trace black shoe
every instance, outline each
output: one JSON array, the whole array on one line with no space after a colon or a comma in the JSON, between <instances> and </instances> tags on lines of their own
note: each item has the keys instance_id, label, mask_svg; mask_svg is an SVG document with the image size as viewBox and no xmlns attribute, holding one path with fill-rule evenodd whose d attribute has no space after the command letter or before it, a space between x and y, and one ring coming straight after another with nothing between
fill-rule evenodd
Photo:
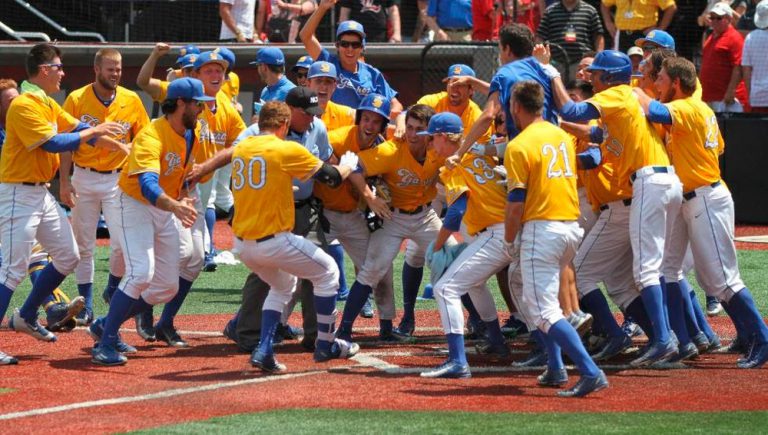
<instances>
[{"instance_id":1,"label":"black shoe","mask_svg":"<svg viewBox=\"0 0 768 435\"><path fill-rule=\"evenodd\" d=\"M595 361L604 361L617 356L632 345L632 341L630 337L622 334L621 336L610 337L604 347L597 353L592 356Z\"/></svg>"},{"instance_id":2,"label":"black shoe","mask_svg":"<svg viewBox=\"0 0 768 435\"><path fill-rule=\"evenodd\" d=\"M173 347L180 348L185 348L189 347L189 344L181 338L174 327L160 327L156 325L155 327L157 340L164 341L169 345Z\"/></svg>"},{"instance_id":3,"label":"black shoe","mask_svg":"<svg viewBox=\"0 0 768 435\"><path fill-rule=\"evenodd\" d=\"M499 344L491 344L489 341L484 343L480 343L475 345L475 349L478 355L486 355L501 359L507 359L511 357L511 353L507 345L503 343Z\"/></svg>"},{"instance_id":4,"label":"black shoe","mask_svg":"<svg viewBox=\"0 0 768 435\"><path fill-rule=\"evenodd\" d=\"M405 336L412 336L415 331L415 321L412 319L404 317L397 328L395 328L395 333Z\"/></svg>"},{"instance_id":5,"label":"black shoe","mask_svg":"<svg viewBox=\"0 0 768 435\"><path fill-rule=\"evenodd\" d=\"M156 341L156 331L153 325L153 316L151 311L145 311L138 314L134 317L136 328L138 335L148 342L152 342Z\"/></svg>"},{"instance_id":6,"label":"black shoe","mask_svg":"<svg viewBox=\"0 0 768 435\"><path fill-rule=\"evenodd\" d=\"M564 368L557 371L552 371L547 368L542 374L537 377L537 382L539 386L546 387L560 387L568 383L568 377L566 369Z\"/></svg>"},{"instance_id":7,"label":"black shoe","mask_svg":"<svg viewBox=\"0 0 768 435\"><path fill-rule=\"evenodd\" d=\"M513 367L517 367L521 368L526 367L533 367L546 366L547 362L547 354L545 350L538 348L534 348L529 354L524 361L512 363Z\"/></svg>"},{"instance_id":8,"label":"black shoe","mask_svg":"<svg viewBox=\"0 0 768 435\"><path fill-rule=\"evenodd\" d=\"M94 319L93 310L88 308L84 308L76 315L75 320L77 326L89 326Z\"/></svg>"},{"instance_id":9,"label":"black shoe","mask_svg":"<svg viewBox=\"0 0 768 435\"><path fill-rule=\"evenodd\" d=\"M280 363L275 359L274 355L267 355L257 350L255 350L252 355L250 360L252 365L260 369L265 372L270 373L274 373L286 371L286 366Z\"/></svg>"},{"instance_id":10,"label":"black shoe","mask_svg":"<svg viewBox=\"0 0 768 435\"><path fill-rule=\"evenodd\" d=\"M529 332L526 324L513 316L510 316L501 326L502 334L511 339L528 336Z\"/></svg>"},{"instance_id":11,"label":"black shoe","mask_svg":"<svg viewBox=\"0 0 768 435\"><path fill-rule=\"evenodd\" d=\"M558 396L563 397L583 397L591 393L599 391L608 387L609 385L607 378L604 372L601 370L597 376L591 377L582 376L576 384L570 389L558 392Z\"/></svg>"},{"instance_id":12,"label":"black shoe","mask_svg":"<svg viewBox=\"0 0 768 435\"><path fill-rule=\"evenodd\" d=\"M316 341L317 337L315 336L309 335L305 335L302 339L300 343L301 346L306 350L312 352L314 352L316 348Z\"/></svg>"},{"instance_id":13,"label":"black shoe","mask_svg":"<svg viewBox=\"0 0 768 435\"><path fill-rule=\"evenodd\" d=\"M379 341L382 342L392 344L408 344L413 343L416 341L414 337L397 333L396 333L394 329L387 331L380 331L379 337Z\"/></svg>"}]
</instances>

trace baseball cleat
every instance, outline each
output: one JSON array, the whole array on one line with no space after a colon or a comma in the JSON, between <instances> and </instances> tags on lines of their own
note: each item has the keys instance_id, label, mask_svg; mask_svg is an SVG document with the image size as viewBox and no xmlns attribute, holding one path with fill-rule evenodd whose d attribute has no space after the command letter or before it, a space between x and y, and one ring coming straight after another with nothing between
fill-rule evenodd
<instances>
[{"instance_id":1,"label":"baseball cleat","mask_svg":"<svg viewBox=\"0 0 768 435\"><path fill-rule=\"evenodd\" d=\"M707 315L711 317L719 315L722 311L722 305L717 299L713 297L707 296L706 299L706 307Z\"/></svg>"},{"instance_id":2,"label":"baseball cleat","mask_svg":"<svg viewBox=\"0 0 768 435\"><path fill-rule=\"evenodd\" d=\"M373 318L374 314L374 310L372 304L370 296L366 301L362 309L361 310L360 315L365 318Z\"/></svg>"},{"instance_id":3,"label":"baseball cleat","mask_svg":"<svg viewBox=\"0 0 768 435\"><path fill-rule=\"evenodd\" d=\"M737 359L737 364L745 363L753 358L755 351L757 347L757 342L753 335L749 342L748 349L741 357Z\"/></svg>"},{"instance_id":4,"label":"baseball cleat","mask_svg":"<svg viewBox=\"0 0 768 435\"><path fill-rule=\"evenodd\" d=\"M77 326L89 326L94 319L93 310L88 308L84 308L76 315L75 320Z\"/></svg>"},{"instance_id":5,"label":"baseball cleat","mask_svg":"<svg viewBox=\"0 0 768 435\"><path fill-rule=\"evenodd\" d=\"M174 327L160 327L156 325L155 327L156 335L157 340L162 341L173 347L180 348L186 348L190 346L186 341L181 338Z\"/></svg>"},{"instance_id":6,"label":"baseball cleat","mask_svg":"<svg viewBox=\"0 0 768 435\"><path fill-rule=\"evenodd\" d=\"M96 346L100 343L103 333L105 319L104 317L96 319L86 330L94 341ZM118 332L116 344L113 346L117 351L123 354L135 353L139 352L136 348L122 341L121 335Z\"/></svg>"},{"instance_id":7,"label":"baseball cleat","mask_svg":"<svg viewBox=\"0 0 768 435\"><path fill-rule=\"evenodd\" d=\"M695 345L699 353L704 353L708 351L710 346L710 342L708 337L703 332L699 332L699 333L692 337L691 336L691 340Z\"/></svg>"},{"instance_id":8,"label":"baseball cleat","mask_svg":"<svg viewBox=\"0 0 768 435\"><path fill-rule=\"evenodd\" d=\"M568 377L567 372L565 368L556 371L552 371L548 367L542 374L537 377L537 382L539 386L546 387L560 387L564 385L568 382Z\"/></svg>"},{"instance_id":9,"label":"baseball cleat","mask_svg":"<svg viewBox=\"0 0 768 435\"><path fill-rule=\"evenodd\" d=\"M316 347L316 341L317 337L315 336L305 335L302 339L300 343L301 347L308 351L313 352L315 351Z\"/></svg>"},{"instance_id":10,"label":"baseball cleat","mask_svg":"<svg viewBox=\"0 0 768 435\"><path fill-rule=\"evenodd\" d=\"M699 353L696 345L692 342L678 348L678 355L670 360L672 362L680 362L684 361L698 357Z\"/></svg>"},{"instance_id":11,"label":"baseball cleat","mask_svg":"<svg viewBox=\"0 0 768 435\"><path fill-rule=\"evenodd\" d=\"M479 343L475 345L475 349L478 355L486 355L502 359L507 359L511 357L511 353L509 349L505 343L493 344L489 342Z\"/></svg>"},{"instance_id":12,"label":"baseball cleat","mask_svg":"<svg viewBox=\"0 0 768 435\"><path fill-rule=\"evenodd\" d=\"M136 330L139 336L148 342L153 342L157 340L155 327L153 325L153 315L151 311L145 311L138 314L134 317L135 322Z\"/></svg>"},{"instance_id":13,"label":"baseball cleat","mask_svg":"<svg viewBox=\"0 0 768 435\"><path fill-rule=\"evenodd\" d=\"M415 323L414 319L406 318L404 317L397 328L396 327L394 333L406 336L412 336L415 331Z\"/></svg>"},{"instance_id":14,"label":"baseball cleat","mask_svg":"<svg viewBox=\"0 0 768 435\"><path fill-rule=\"evenodd\" d=\"M27 334L39 340L47 342L54 342L58 339L56 336L41 325L36 318L33 323L29 323L24 319L21 316L19 309L15 309L13 314L9 321L8 326L15 331Z\"/></svg>"},{"instance_id":15,"label":"baseball cleat","mask_svg":"<svg viewBox=\"0 0 768 435\"><path fill-rule=\"evenodd\" d=\"M622 334L621 336L610 337L604 347L598 352L592 356L594 361L604 361L614 357L620 354L632 345L632 341L630 337Z\"/></svg>"},{"instance_id":16,"label":"baseball cleat","mask_svg":"<svg viewBox=\"0 0 768 435\"><path fill-rule=\"evenodd\" d=\"M719 336L715 334L709 342L709 347L706 352L718 352L721 348L722 350L722 345Z\"/></svg>"},{"instance_id":17,"label":"baseball cleat","mask_svg":"<svg viewBox=\"0 0 768 435\"><path fill-rule=\"evenodd\" d=\"M579 336L583 338L590 329L594 320L591 314L585 312L584 315L579 315L573 312L566 320L570 323L577 332Z\"/></svg>"},{"instance_id":18,"label":"baseball cleat","mask_svg":"<svg viewBox=\"0 0 768 435\"><path fill-rule=\"evenodd\" d=\"M287 370L286 366L280 363L275 359L274 355L268 355L263 353L258 350L255 350L252 355L250 361L252 365L267 373L274 373L283 372Z\"/></svg>"},{"instance_id":19,"label":"baseball cleat","mask_svg":"<svg viewBox=\"0 0 768 435\"><path fill-rule=\"evenodd\" d=\"M535 367L546 366L547 362L547 355L546 351L542 349L537 347L530 352L524 361L517 362L513 362L512 366L520 368L527 367Z\"/></svg>"},{"instance_id":20,"label":"baseball cleat","mask_svg":"<svg viewBox=\"0 0 768 435\"><path fill-rule=\"evenodd\" d=\"M449 378L456 379L471 378L471 373L468 364L461 364L455 361L448 359L443 364L425 372L421 372L420 376L424 378Z\"/></svg>"},{"instance_id":21,"label":"baseball cleat","mask_svg":"<svg viewBox=\"0 0 768 435\"><path fill-rule=\"evenodd\" d=\"M501 326L501 330L503 335L508 338L514 339L515 338L521 338L525 337L529 335L529 331L526 324L513 316L510 316Z\"/></svg>"},{"instance_id":22,"label":"baseball cleat","mask_svg":"<svg viewBox=\"0 0 768 435\"><path fill-rule=\"evenodd\" d=\"M352 340L352 331L350 327L347 327L343 325L340 325L338 330L336 332L336 338L346 341L351 342Z\"/></svg>"},{"instance_id":23,"label":"baseball cleat","mask_svg":"<svg viewBox=\"0 0 768 435\"><path fill-rule=\"evenodd\" d=\"M324 350L320 348L315 349L314 354L314 358L315 362L325 362L334 359L341 359L353 357L360 349L359 344L336 338L331 345L330 350Z\"/></svg>"},{"instance_id":24,"label":"baseball cleat","mask_svg":"<svg viewBox=\"0 0 768 435\"><path fill-rule=\"evenodd\" d=\"M630 320L626 320L622 323L621 328L624 332L624 333L630 337L637 337L645 334L642 328L638 324Z\"/></svg>"},{"instance_id":25,"label":"baseball cleat","mask_svg":"<svg viewBox=\"0 0 768 435\"><path fill-rule=\"evenodd\" d=\"M232 341L236 343L238 342L238 336L236 330L236 322L232 321L235 319L232 319L227 322L222 332L225 337Z\"/></svg>"},{"instance_id":26,"label":"baseball cleat","mask_svg":"<svg viewBox=\"0 0 768 435\"><path fill-rule=\"evenodd\" d=\"M18 364L18 359L5 353L1 351L0 352L0 365L14 365Z\"/></svg>"},{"instance_id":27,"label":"baseball cleat","mask_svg":"<svg viewBox=\"0 0 768 435\"><path fill-rule=\"evenodd\" d=\"M95 364L105 366L117 366L126 364L127 358L118 351L114 346L108 345L102 345L96 344L92 350L92 362Z\"/></svg>"},{"instance_id":28,"label":"baseball cleat","mask_svg":"<svg viewBox=\"0 0 768 435\"><path fill-rule=\"evenodd\" d=\"M659 362L665 362L676 357L678 352L677 347L673 341L674 340L670 340L665 343L657 343L649 347L648 350L639 357L629 363L633 367L646 367Z\"/></svg>"},{"instance_id":29,"label":"baseball cleat","mask_svg":"<svg viewBox=\"0 0 768 435\"><path fill-rule=\"evenodd\" d=\"M288 324L281 324L281 323L277 325L275 336L276 338L279 333L281 336L281 340L296 340L305 333L304 332L303 329L292 326Z\"/></svg>"},{"instance_id":30,"label":"baseball cleat","mask_svg":"<svg viewBox=\"0 0 768 435\"><path fill-rule=\"evenodd\" d=\"M744 354L749 351L749 345L750 340L738 335L734 340L732 340L728 347L722 349L722 352L727 353Z\"/></svg>"},{"instance_id":31,"label":"baseball cleat","mask_svg":"<svg viewBox=\"0 0 768 435\"><path fill-rule=\"evenodd\" d=\"M608 380L604 372L601 370L597 376L593 377L581 376L575 385L571 389L560 391L556 394L560 397L583 397L591 393L606 389L609 385Z\"/></svg>"},{"instance_id":32,"label":"baseball cleat","mask_svg":"<svg viewBox=\"0 0 768 435\"><path fill-rule=\"evenodd\" d=\"M759 343L754 345L754 348L749 359L748 360L737 363L737 367L742 368L761 368L768 360L768 343Z\"/></svg>"},{"instance_id":33,"label":"baseball cleat","mask_svg":"<svg viewBox=\"0 0 768 435\"><path fill-rule=\"evenodd\" d=\"M203 271L208 272L213 272L217 270L217 266L218 266L214 259L215 255L215 253L213 253L205 252L204 258L204 262Z\"/></svg>"}]
</instances>

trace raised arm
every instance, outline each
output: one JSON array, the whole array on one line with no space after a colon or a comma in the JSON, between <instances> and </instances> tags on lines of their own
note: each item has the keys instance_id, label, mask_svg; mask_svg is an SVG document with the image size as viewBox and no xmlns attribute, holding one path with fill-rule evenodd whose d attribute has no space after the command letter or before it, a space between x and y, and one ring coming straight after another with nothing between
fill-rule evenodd
<instances>
[{"instance_id":1,"label":"raised arm","mask_svg":"<svg viewBox=\"0 0 768 435\"><path fill-rule=\"evenodd\" d=\"M312 13L299 34L300 39L304 45L307 52L312 59L318 59L322 49L322 47L318 39L316 38L315 33L323 17L329 10L335 6L337 0L321 0L321 1L316 10Z\"/></svg>"},{"instance_id":2,"label":"raised arm","mask_svg":"<svg viewBox=\"0 0 768 435\"><path fill-rule=\"evenodd\" d=\"M141 68L137 77L137 85L144 91L148 93L153 100L157 100L162 92L161 81L152 77L155 68L158 60L170 51L170 46L165 43L157 43L150 55Z\"/></svg>"}]
</instances>

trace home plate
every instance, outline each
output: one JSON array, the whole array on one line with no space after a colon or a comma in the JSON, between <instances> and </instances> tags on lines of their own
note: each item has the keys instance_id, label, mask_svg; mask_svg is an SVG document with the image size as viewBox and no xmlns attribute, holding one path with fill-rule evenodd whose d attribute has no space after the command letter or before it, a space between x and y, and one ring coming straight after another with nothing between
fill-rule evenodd
<instances>
[{"instance_id":1,"label":"home plate","mask_svg":"<svg viewBox=\"0 0 768 435\"><path fill-rule=\"evenodd\" d=\"M735 237L734 239L735 241L753 243L768 243L768 235L760 235L756 236L749 236Z\"/></svg>"}]
</instances>

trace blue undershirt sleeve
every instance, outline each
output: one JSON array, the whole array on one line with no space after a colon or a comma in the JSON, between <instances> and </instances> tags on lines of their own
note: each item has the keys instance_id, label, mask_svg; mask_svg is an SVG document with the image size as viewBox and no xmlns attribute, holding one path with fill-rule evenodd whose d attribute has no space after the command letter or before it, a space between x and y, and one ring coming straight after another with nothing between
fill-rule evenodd
<instances>
[{"instance_id":1,"label":"blue undershirt sleeve","mask_svg":"<svg viewBox=\"0 0 768 435\"><path fill-rule=\"evenodd\" d=\"M526 197L527 190L522 188L516 188L518 189L514 189L508 193L507 200L509 202L524 202Z\"/></svg>"},{"instance_id":2,"label":"blue undershirt sleeve","mask_svg":"<svg viewBox=\"0 0 768 435\"><path fill-rule=\"evenodd\" d=\"M572 101L568 101L561 109L560 114L563 120L571 122L581 122L599 118L600 114L596 107L589 103L583 102L576 103Z\"/></svg>"},{"instance_id":3,"label":"blue undershirt sleeve","mask_svg":"<svg viewBox=\"0 0 768 435\"><path fill-rule=\"evenodd\" d=\"M450 205L443 220L443 227L451 231L456 232L460 231L461 222L466 211L467 203L467 194L464 193Z\"/></svg>"},{"instance_id":4,"label":"blue undershirt sleeve","mask_svg":"<svg viewBox=\"0 0 768 435\"><path fill-rule=\"evenodd\" d=\"M597 126L592 126L590 130L590 142L592 143L601 144L604 140L604 130Z\"/></svg>"},{"instance_id":5,"label":"blue undershirt sleeve","mask_svg":"<svg viewBox=\"0 0 768 435\"><path fill-rule=\"evenodd\" d=\"M60 133L55 135L42 145L42 148L46 151L52 153L59 153L78 150L81 140L79 133L75 132L70 133Z\"/></svg>"},{"instance_id":6,"label":"blue undershirt sleeve","mask_svg":"<svg viewBox=\"0 0 768 435\"><path fill-rule=\"evenodd\" d=\"M159 183L159 174L152 172L145 172L138 175L142 196L149 201L152 205L156 205L157 200L164 192Z\"/></svg>"},{"instance_id":7,"label":"blue undershirt sleeve","mask_svg":"<svg viewBox=\"0 0 768 435\"><path fill-rule=\"evenodd\" d=\"M656 100L650 102L649 109L648 118L651 122L672 125L672 120L671 113L668 108L668 107Z\"/></svg>"},{"instance_id":8,"label":"blue undershirt sleeve","mask_svg":"<svg viewBox=\"0 0 768 435\"><path fill-rule=\"evenodd\" d=\"M601 152L599 147L593 146L589 146L587 150L582 153L577 154L577 161L578 169L585 170L593 169L599 166L601 159Z\"/></svg>"}]
</instances>

